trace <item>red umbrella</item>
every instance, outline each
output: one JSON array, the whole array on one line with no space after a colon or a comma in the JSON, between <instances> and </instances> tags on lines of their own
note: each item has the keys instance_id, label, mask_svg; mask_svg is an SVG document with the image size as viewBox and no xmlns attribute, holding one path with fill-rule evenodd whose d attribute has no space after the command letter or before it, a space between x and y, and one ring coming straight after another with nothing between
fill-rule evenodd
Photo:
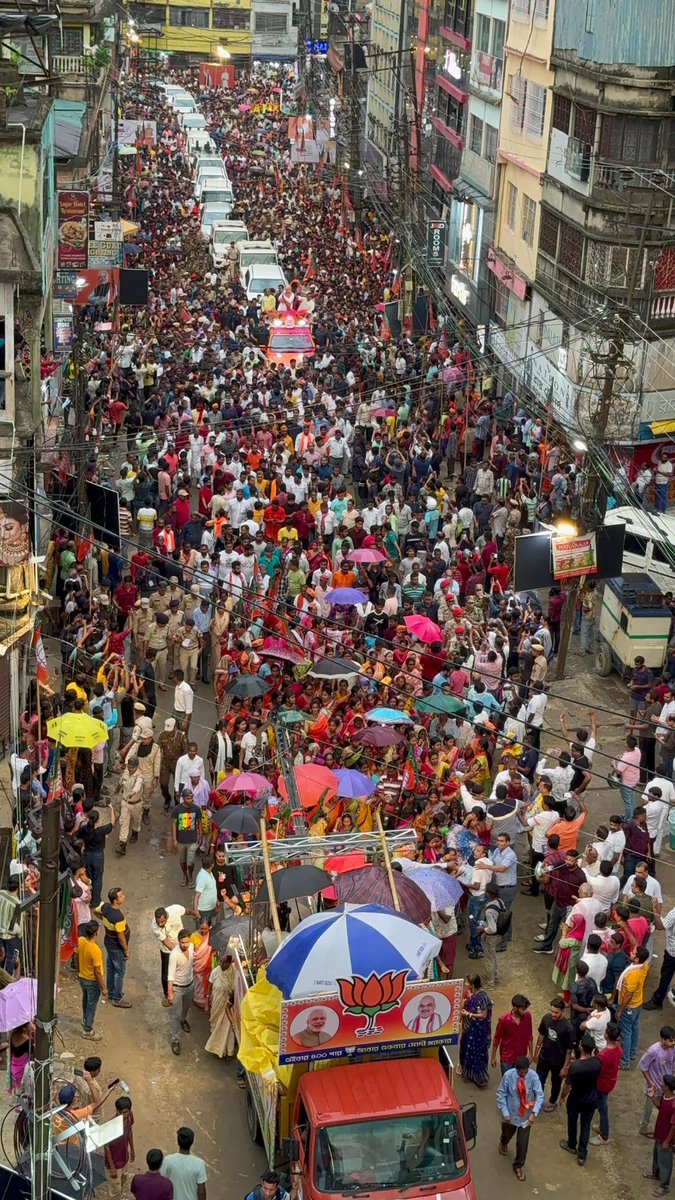
<instances>
[{"instance_id":1,"label":"red umbrella","mask_svg":"<svg viewBox=\"0 0 675 1200\"><path fill-rule=\"evenodd\" d=\"M296 665L305 662L305 657L301 654L288 647L281 646L268 649L261 649L258 653L263 657L272 657Z\"/></svg>"},{"instance_id":2,"label":"red umbrella","mask_svg":"<svg viewBox=\"0 0 675 1200\"><path fill-rule=\"evenodd\" d=\"M321 800L332 799L337 796L338 781L334 773L324 766L310 763L294 768L294 775L301 805L305 808L312 808L317 806ZM285 780L280 778L278 784L278 791L284 800L288 800L288 792Z\"/></svg>"},{"instance_id":3,"label":"red umbrella","mask_svg":"<svg viewBox=\"0 0 675 1200\"><path fill-rule=\"evenodd\" d=\"M270 786L270 781L260 774L253 772L244 772L237 775L230 776L222 780L217 786L215 790L219 791L234 792L247 792L256 793Z\"/></svg>"},{"instance_id":4,"label":"red umbrella","mask_svg":"<svg viewBox=\"0 0 675 1200\"><path fill-rule=\"evenodd\" d=\"M355 851L328 857L324 860L323 869L332 874L340 874L361 868L366 865L366 859L362 852Z\"/></svg>"},{"instance_id":5,"label":"red umbrella","mask_svg":"<svg viewBox=\"0 0 675 1200\"><path fill-rule=\"evenodd\" d=\"M441 628L435 623L428 618L422 615L413 615L404 617L404 623L408 631L420 641L427 643L432 643L438 641L442 641L443 637Z\"/></svg>"}]
</instances>

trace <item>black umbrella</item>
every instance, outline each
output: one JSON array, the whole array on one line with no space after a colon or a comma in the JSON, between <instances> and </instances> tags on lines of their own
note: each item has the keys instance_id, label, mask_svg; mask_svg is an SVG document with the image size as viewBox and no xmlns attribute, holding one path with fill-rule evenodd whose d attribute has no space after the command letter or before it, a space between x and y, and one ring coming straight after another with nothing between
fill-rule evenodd
<instances>
[{"instance_id":1,"label":"black umbrella","mask_svg":"<svg viewBox=\"0 0 675 1200\"><path fill-rule=\"evenodd\" d=\"M333 658L327 657L316 662L308 673L311 677L333 679L346 678L350 675L355 674L359 674L361 670L361 665L352 660L347 658Z\"/></svg>"},{"instance_id":2,"label":"black umbrella","mask_svg":"<svg viewBox=\"0 0 675 1200\"><path fill-rule=\"evenodd\" d=\"M282 869L272 875L274 898L277 902L286 901L316 894L320 891L332 885L332 878L324 871L309 864ZM267 881L263 881L255 899L264 902L269 902L270 898Z\"/></svg>"},{"instance_id":3,"label":"black umbrella","mask_svg":"<svg viewBox=\"0 0 675 1200\"><path fill-rule=\"evenodd\" d=\"M260 824L259 817L251 808L239 805L231 805L211 813L211 819L218 827L237 834L258 833Z\"/></svg>"},{"instance_id":4,"label":"black umbrella","mask_svg":"<svg viewBox=\"0 0 675 1200\"><path fill-rule=\"evenodd\" d=\"M240 674L227 686L225 690L228 695L241 699L264 696L270 690L270 685L264 681L260 676L252 675Z\"/></svg>"},{"instance_id":5,"label":"black umbrella","mask_svg":"<svg viewBox=\"0 0 675 1200\"><path fill-rule=\"evenodd\" d=\"M250 918L246 916L237 917L232 914L221 919L212 927L209 939L210 945L215 953L220 955L228 952L228 944L232 938L239 938L246 946L250 930Z\"/></svg>"}]
</instances>

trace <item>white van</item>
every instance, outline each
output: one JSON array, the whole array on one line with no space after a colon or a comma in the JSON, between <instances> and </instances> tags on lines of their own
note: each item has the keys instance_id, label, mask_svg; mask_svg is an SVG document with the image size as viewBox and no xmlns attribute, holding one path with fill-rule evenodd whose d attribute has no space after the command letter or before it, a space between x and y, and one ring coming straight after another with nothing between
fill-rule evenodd
<instances>
[{"instance_id":1,"label":"white van","mask_svg":"<svg viewBox=\"0 0 675 1200\"><path fill-rule=\"evenodd\" d=\"M604 525L626 524L622 569L624 573L645 572L665 592L675 592L675 515L653 513L628 505L607 510Z\"/></svg>"},{"instance_id":2,"label":"white van","mask_svg":"<svg viewBox=\"0 0 675 1200\"><path fill-rule=\"evenodd\" d=\"M188 113L179 113L179 120L184 130L206 130L206 119L200 112L190 112Z\"/></svg>"},{"instance_id":3,"label":"white van","mask_svg":"<svg viewBox=\"0 0 675 1200\"><path fill-rule=\"evenodd\" d=\"M187 150L191 158L191 163L193 170L197 161L200 156L215 149L214 143L212 141L209 132L204 129L194 129L187 132Z\"/></svg>"},{"instance_id":4,"label":"white van","mask_svg":"<svg viewBox=\"0 0 675 1200\"><path fill-rule=\"evenodd\" d=\"M221 267L226 260L228 250L231 243L240 244L248 239L248 231L244 222L239 220L231 221L225 220L215 222L211 227L211 240L210 251L214 266Z\"/></svg>"},{"instance_id":5,"label":"white van","mask_svg":"<svg viewBox=\"0 0 675 1200\"><path fill-rule=\"evenodd\" d=\"M244 289L249 300L254 300L262 295L266 290L271 289L277 292L287 286L287 280L281 267L273 264L260 264L256 263L241 271L241 284Z\"/></svg>"},{"instance_id":6,"label":"white van","mask_svg":"<svg viewBox=\"0 0 675 1200\"><path fill-rule=\"evenodd\" d=\"M227 221L232 210L233 204L230 200L219 198L215 195L205 203L200 216L200 231L205 240L210 241L213 227L216 223Z\"/></svg>"},{"instance_id":7,"label":"white van","mask_svg":"<svg viewBox=\"0 0 675 1200\"><path fill-rule=\"evenodd\" d=\"M200 193L207 182L209 183L217 181L220 186L227 187L231 192L232 189L223 164L199 167L195 180L193 192L195 199L199 199Z\"/></svg>"},{"instance_id":8,"label":"white van","mask_svg":"<svg viewBox=\"0 0 675 1200\"><path fill-rule=\"evenodd\" d=\"M243 241L239 247L240 267L242 272L249 266L253 264L279 265L277 253L271 241Z\"/></svg>"}]
</instances>

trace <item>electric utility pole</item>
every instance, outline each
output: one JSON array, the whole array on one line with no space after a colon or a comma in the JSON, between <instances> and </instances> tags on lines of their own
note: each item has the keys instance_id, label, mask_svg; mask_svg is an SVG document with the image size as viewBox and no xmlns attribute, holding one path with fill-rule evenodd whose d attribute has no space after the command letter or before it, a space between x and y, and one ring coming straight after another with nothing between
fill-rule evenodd
<instances>
[{"instance_id":1,"label":"electric utility pole","mask_svg":"<svg viewBox=\"0 0 675 1200\"><path fill-rule=\"evenodd\" d=\"M604 370L599 404L592 420L593 437L602 445L608 427L614 401L617 372L623 360L624 340L618 320L614 319L607 337L608 345L606 352L594 356L594 362ZM583 580L575 577L568 588L556 666L556 681L564 678L567 657L575 618L576 606ZM601 512L598 512L598 487L600 480L598 471L590 468L586 473L585 485L581 501L580 519L588 530L598 527L598 517L603 518L606 505L606 494L600 497Z\"/></svg>"}]
</instances>

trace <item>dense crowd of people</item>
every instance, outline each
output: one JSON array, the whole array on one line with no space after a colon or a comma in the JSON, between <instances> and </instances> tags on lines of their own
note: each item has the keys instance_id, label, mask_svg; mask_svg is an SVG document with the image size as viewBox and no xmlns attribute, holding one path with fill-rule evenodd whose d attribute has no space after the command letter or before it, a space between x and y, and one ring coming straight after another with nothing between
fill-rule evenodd
<instances>
[{"instance_id":1,"label":"dense crowd of people","mask_svg":"<svg viewBox=\"0 0 675 1200\"><path fill-rule=\"evenodd\" d=\"M558 653L568 600L558 583L542 594L514 590L514 544L540 521L571 512L581 467L579 457L530 405L502 388L459 320L431 318L429 330L392 332L383 317L385 303L398 295L393 238L368 208L358 222L342 179L328 168L290 164L287 119L279 112L280 74L266 67L240 76L231 90L191 88L235 191L233 218L245 221L250 238L272 240L290 284L247 300L233 255L217 270L201 234L185 131L156 81L137 79L126 87L125 118L157 121L155 143L140 145L125 178L125 215L138 224L129 261L149 272L149 304L121 311L118 330L100 330L102 309L93 302L82 311L92 349L87 366L88 442L65 441L52 477L55 523L46 564L52 636L61 656L62 688L31 687L22 720L24 743L13 764L23 885L37 885L41 811L50 785L63 799L62 864L72 875L84 1038L97 1040L96 1007L102 994L122 1010L130 944L122 888L110 885L109 838L120 856L167 822L186 902L158 908L150 922L161 947L163 1005L171 1011L170 1045L178 1055L193 1003L210 1013L209 1051L227 1060L234 1055L232 959L218 927L250 911L252 879L227 865L227 844L256 834L227 832L227 807L234 800L267 817L275 838L407 829L410 842L393 864L412 879L421 866L440 867L461 883L461 900L433 910L432 925L443 946L433 970L453 974L459 931L481 971L466 978L458 1070L481 1089L500 1060L501 1154L515 1137L514 1171L522 1180L532 1120L565 1101L569 1128L562 1147L579 1158L609 1141L608 1095L638 1056L641 1010L663 1007L675 967L675 908L665 913L656 867L674 797L675 695L669 660L661 680L635 660L624 753L613 759L598 747L596 710L561 715L558 748L545 748L551 665ZM551 956L555 995L534 1036L529 1000L519 992L493 1032L490 991L499 981L499 954L509 951L518 887L542 908L533 953ZM675 1030L668 1025L638 1063L646 1079L644 1131L658 1106L652 1175L665 1195L672 1165L670 1112L675 1101ZM118 490L120 541L93 538L73 520L58 485L67 466ZM311 324L315 351L281 368L265 356L272 323L301 312ZM100 744L59 751L45 725L56 712L93 715L108 727ZM599 594L592 580L581 589L573 624L580 656L594 653ZM611 768L625 810L599 825L589 814L585 792ZM361 772L364 794L342 795L338 787L304 793L303 767ZM282 722L290 743L304 815L283 796L284 773L276 747ZM644 1003L652 945L666 931L660 981ZM11 879L3 938L19 937L11 919L19 886ZM113 786L120 797L119 818L101 811ZM103 922L106 963L96 942ZM29 1058L24 1029L16 1049Z\"/></svg>"}]
</instances>

